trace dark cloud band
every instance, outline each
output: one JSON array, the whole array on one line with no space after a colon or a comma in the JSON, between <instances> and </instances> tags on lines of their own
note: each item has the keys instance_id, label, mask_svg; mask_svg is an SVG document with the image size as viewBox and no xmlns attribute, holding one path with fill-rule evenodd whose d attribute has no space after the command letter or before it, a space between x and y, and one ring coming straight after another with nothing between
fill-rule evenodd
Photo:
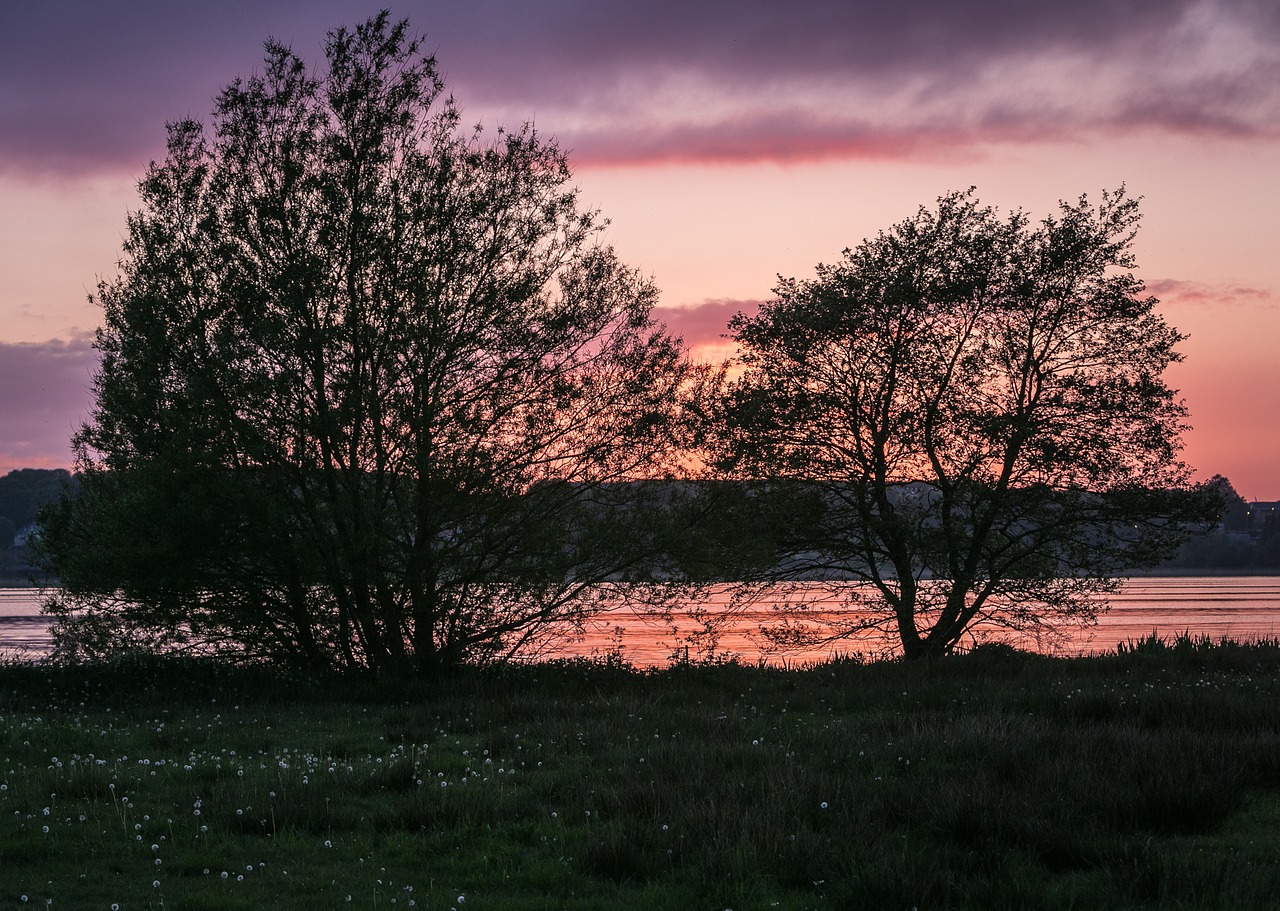
<instances>
[{"instance_id":1,"label":"dark cloud band","mask_svg":"<svg viewBox=\"0 0 1280 911\"><path fill-rule=\"evenodd\" d=\"M837 0L599 3L559 0L512 4L496 0L413 0L391 10L425 33L454 91L470 112L537 121L588 162L730 159L794 160L875 155L914 156L967 145L1139 128L1233 136L1272 136L1280 119L1280 6L1269 0L1081 0L1027 4L1021 0L925 0L916 4ZM0 172L140 170L162 151L164 121L208 112L214 93L232 77L256 67L263 39L272 34L314 60L326 29L362 19L370 10L354 0L231 0L218 4L177 4L155 0L119 5L83 0L0 6ZM1064 60L1080 72L1103 71L1108 78L1080 90L1052 68ZM1018 96L1027 80L1048 84L1046 97ZM891 113L858 110L887 96L897 98Z\"/></svg>"}]
</instances>

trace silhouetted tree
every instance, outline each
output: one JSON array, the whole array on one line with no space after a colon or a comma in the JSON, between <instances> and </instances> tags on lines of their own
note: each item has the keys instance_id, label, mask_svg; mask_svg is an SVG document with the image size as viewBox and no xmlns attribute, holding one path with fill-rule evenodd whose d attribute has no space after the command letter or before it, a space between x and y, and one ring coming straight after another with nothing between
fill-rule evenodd
<instances>
[{"instance_id":1,"label":"silhouetted tree","mask_svg":"<svg viewBox=\"0 0 1280 911\"><path fill-rule=\"evenodd\" d=\"M819 266L814 280L784 279L756 316L738 315L730 325L746 370L729 388L713 449L719 464L735 476L818 486L823 506L797 532L795 547L780 562L787 574L851 576L872 584L879 598L857 605L870 612L865 624L894 628L907 657L943 654L980 622L1023 629L1066 618L1089 620L1117 572L1159 561L1213 515L1213 490L1193 488L1178 454L1186 409L1161 377L1182 337L1160 317L1134 274L1131 245L1139 220L1138 203L1121 192L1106 193L1095 208L1084 197L1035 225L1020 211L1002 218L968 192L953 194L846 253L838 264Z\"/></svg>"},{"instance_id":2,"label":"silhouetted tree","mask_svg":"<svg viewBox=\"0 0 1280 911\"><path fill-rule=\"evenodd\" d=\"M232 82L218 97L211 133L194 120L170 125L168 157L141 181L142 209L130 216L120 279L98 287L104 312L95 411L75 441L86 476L85 495L48 517L46 553L70 595L60 609L116 617L135 634L305 662L405 673L504 655L580 614L597 582L644 576L643 486L616 483L666 472L690 372L679 343L649 318L656 290L600 243L600 217L579 207L564 153L528 126L486 140L463 132L431 56L384 13L355 28L330 32L319 76L283 45L269 40L262 74Z\"/></svg>"}]
</instances>

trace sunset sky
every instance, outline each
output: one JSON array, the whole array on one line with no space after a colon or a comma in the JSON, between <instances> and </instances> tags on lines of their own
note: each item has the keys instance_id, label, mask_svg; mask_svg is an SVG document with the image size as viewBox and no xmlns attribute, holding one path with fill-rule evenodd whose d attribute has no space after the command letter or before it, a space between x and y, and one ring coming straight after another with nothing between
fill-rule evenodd
<instances>
[{"instance_id":1,"label":"sunset sky","mask_svg":"<svg viewBox=\"0 0 1280 911\"><path fill-rule=\"evenodd\" d=\"M663 292L663 317L707 358L728 353L718 338L729 316L768 297L778 274L800 276L949 191L973 186L986 204L1047 215L1058 201L1124 184L1143 201L1144 224L1136 245L1141 274L1170 322L1190 335L1171 377L1192 409L1185 456L1203 476L1224 473L1247 499L1280 500L1280 6L1275 0L1069 0L921 0L912 4L850 0L606 3L577 0L411 0L390 7L424 36L467 120L492 125L531 121L569 150L583 200L613 220L607 236L625 260L651 274ZM225 0L217 3L48 1L0 4L0 470L69 465L68 438L87 412L97 309L86 300L99 278L112 276L138 177L163 151L165 121L208 114L219 88L260 65L263 39L272 35L317 62L325 31L374 15L379 6L345 0Z\"/></svg>"}]
</instances>

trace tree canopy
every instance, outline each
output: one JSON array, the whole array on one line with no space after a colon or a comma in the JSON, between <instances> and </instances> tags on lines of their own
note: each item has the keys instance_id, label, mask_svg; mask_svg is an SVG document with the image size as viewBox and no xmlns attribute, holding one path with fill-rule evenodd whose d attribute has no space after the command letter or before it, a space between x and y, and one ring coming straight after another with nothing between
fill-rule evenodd
<instances>
[{"instance_id":1,"label":"tree canopy","mask_svg":"<svg viewBox=\"0 0 1280 911\"><path fill-rule=\"evenodd\" d=\"M529 125L492 135L463 130L434 62L407 29L383 13L354 28L329 32L319 73L279 42L268 40L262 72L233 81L219 94L210 128L189 119L168 126L168 156L140 182L141 208L129 217L120 279L99 285L103 315L94 413L75 439L86 490L48 517L46 551L68 590L63 612L122 623L132 635L327 666L428 673L448 664L508 653L581 612L595 583L644 575L644 540L634 481L668 473L690 370L679 342L651 319L656 289L601 241L602 218L579 205L564 152Z\"/></svg>"},{"instance_id":2,"label":"tree canopy","mask_svg":"<svg viewBox=\"0 0 1280 911\"><path fill-rule=\"evenodd\" d=\"M950 651L978 623L1024 629L1066 618L1089 619L1120 571L1160 561L1215 511L1213 489L1191 486L1188 468L1178 457L1187 409L1162 377L1183 337L1165 322L1132 270L1140 207L1122 190L1104 193L1096 206L1083 197L1036 223L1019 210L1003 216L960 191L857 246L807 280L783 279L756 316L740 314L729 324L745 365L719 409L712 457L734 477L816 486L821 505L796 532L792 550L779 561L785 573L850 577L869 583L878 597L856 605L864 611L852 626L888 625L909 657Z\"/></svg>"}]
</instances>

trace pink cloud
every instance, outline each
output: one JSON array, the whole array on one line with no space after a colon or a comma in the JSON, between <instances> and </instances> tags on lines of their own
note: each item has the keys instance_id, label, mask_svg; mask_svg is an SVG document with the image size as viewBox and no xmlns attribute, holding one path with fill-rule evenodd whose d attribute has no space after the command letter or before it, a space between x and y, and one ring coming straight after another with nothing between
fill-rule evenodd
<instances>
[{"instance_id":1,"label":"pink cloud","mask_svg":"<svg viewBox=\"0 0 1280 911\"><path fill-rule=\"evenodd\" d=\"M665 324L672 333L683 338L687 346L695 351L729 344L727 324L739 312L754 314L762 302L757 300L716 299L706 301L700 305L685 307L655 307L653 313L654 317Z\"/></svg>"},{"instance_id":2,"label":"pink cloud","mask_svg":"<svg viewBox=\"0 0 1280 911\"><path fill-rule=\"evenodd\" d=\"M69 467L72 461L70 438L91 408L92 375L98 365L98 356L87 336L69 341L55 340L39 343L0 343L0 475L21 467Z\"/></svg>"},{"instance_id":3,"label":"pink cloud","mask_svg":"<svg viewBox=\"0 0 1280 911\"><path fill-rule=\"evenodd\" d=\"M1276 305L1275 294L1269 290L1226 284L1212 284L1167 278L1153 280L1146 283L1146 288L1149 293L1162 300L1171 303L1238 305L1245 304L1262 305L1273 309Z\"/></svg>"},{"instance_id":4,"label":"pink cloud","mask_svg":"<svg viewBox=\"0 0 1280 911\"><path fill-rule=\"evenodd\" d=\"M960 125L911 128L886 128L863 123L825 119L803 112L784 112L775 114L734 117L724 121L659 128L586 132L568 135L574 162L587 165L624 165L660 162L685 163L708 163L764 161L802 163L835 159L945 159L954 162L957 152L972 158L976 153L964 151L974 145L973 131Z\"/></svg>"}]
</instances>

